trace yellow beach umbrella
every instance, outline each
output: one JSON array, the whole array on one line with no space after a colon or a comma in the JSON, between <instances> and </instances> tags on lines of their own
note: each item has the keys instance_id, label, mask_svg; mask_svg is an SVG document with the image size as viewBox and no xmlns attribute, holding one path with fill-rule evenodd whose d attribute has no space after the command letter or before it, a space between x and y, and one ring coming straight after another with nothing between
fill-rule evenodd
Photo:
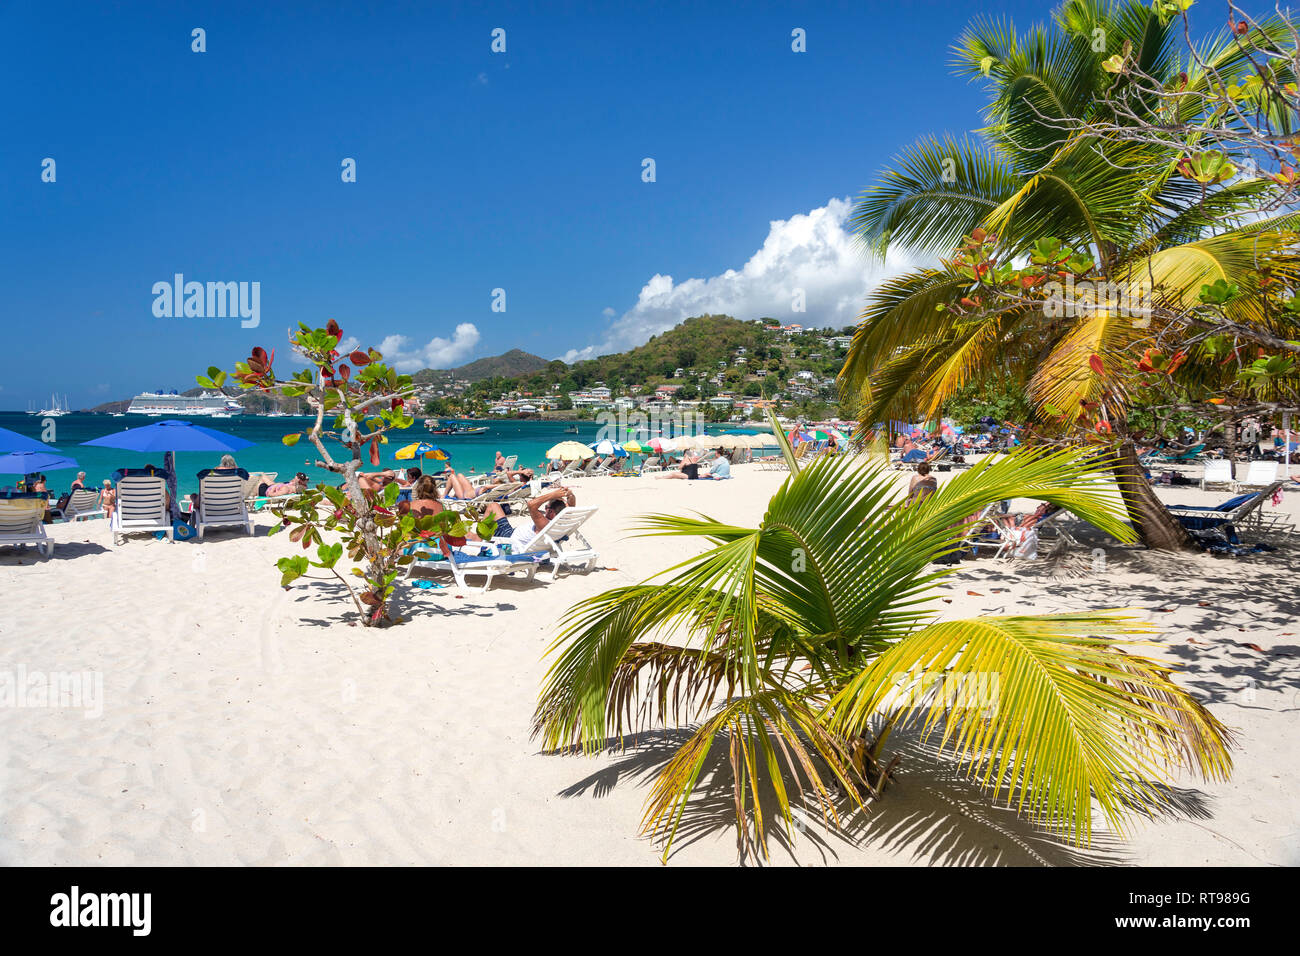
<instances>
[{"instance_id":1,"label":"yellow beach umbrella","mask_svg":"<svg viewBox=\"0 0 1300 956\"><path fill-rule=\"evenodd\" d=\"M549 449L546 453L546 458L564 461L585 460L594 456L593 450L584 444L574 441L564 441Z\"/></svg>"},{"instance_id":2,"label":"yellow beach umbrella","mask_svg":"<svg viewBox=\"0 0 1300 956\"><path fill-rule=\"evenodd\" d=\"M640 453L644 453L648 450L638 442L630 440L622 443L622 447L629 452Z\"/></svg>"},{"instance_id":3,"label":"yellow beach umbrella","mask_svg":"<svg viewBox=\"0 0 1300 956\"><path fill-rule=\"evenodd\" d=\"M409 460L419 457L435 460L448 460L450 456L440 448L424 442L416 442L398 449L394 454L394 458L398 460Z\"/></svg>"}]
</instances>

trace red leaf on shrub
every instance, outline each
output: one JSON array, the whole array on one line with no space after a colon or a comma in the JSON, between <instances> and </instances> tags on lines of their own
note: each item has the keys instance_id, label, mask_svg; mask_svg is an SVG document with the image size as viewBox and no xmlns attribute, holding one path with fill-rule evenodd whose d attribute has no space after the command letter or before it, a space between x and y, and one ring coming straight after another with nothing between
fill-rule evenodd
<instances>
[{"instance_id":1,"label":"red leaf on shrub","mask_svg":"<svg viewBox=\"0 0 1300 956\"><path fill-rule=\"evenodd\" d=\"M456 547L465 545L467 540L465 537L458 537L447 535L445 539L448 545Z\"/></svg>"},{"instance_id":2,"label":"red leaf on shrub","mask_svg":"<svg viewBox=\"0 0 1300 956\"><path fill-rule=\"evenodd\" d=\"M349 380L351 370L349 366L345 364L341 364L338 369L338 376L345 382Z\"/></svg>"},{"instance_id":3,"label":"red leaf on shrub","mask_svg":"<svg viewBox=\"0 0 1300 956\"><path fill-rule=\"evenodd\" d=\"M1097 375L1105 375L1105 368L1102 360L1098 355L1094 354L1089 357L1088 362L1091 368Z\"/></svg>"},{"instance_id":4,"label":"red leaf on shrub","mask_svg":"<svg viewBox=\"0 0 1300 956\"><path fill-rule=\"evenodd\" d=\"M349 357L353 364L359 367L369 364L370 360L369 356L365 353L358 350L351 353Z\"/></svg>"},{"instance_id":5,"label":"red leaf on shrub","mask_svg":"<svg viewBox=\"0 0 1300 956\"><path fill-rule=\"evenodd\" d=\"M370 449L369 457L371 465L376 466L380 465L380 459L378 445L378 438L369 441Z\"/></svg>"}]
</instances>

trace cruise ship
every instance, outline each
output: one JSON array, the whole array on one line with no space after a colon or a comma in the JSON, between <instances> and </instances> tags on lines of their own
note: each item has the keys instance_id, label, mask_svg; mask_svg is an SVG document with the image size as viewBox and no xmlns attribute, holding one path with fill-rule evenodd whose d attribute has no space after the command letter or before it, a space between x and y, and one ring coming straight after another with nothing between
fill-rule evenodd
<instances>
[{"instance_id":1,"label":"cruise ship","mask_svg":"<svg viewBox=\"0 0 1300 956\"><path fill-rule=\"evenodd\" d=\"M127 410L129 414L156 416L166 415L220 417L230 417L243 411L242 405L220 392L205 392L196 396L186 396L171 392L148 392L135 396Z\"/></svg>"}]
</instances>

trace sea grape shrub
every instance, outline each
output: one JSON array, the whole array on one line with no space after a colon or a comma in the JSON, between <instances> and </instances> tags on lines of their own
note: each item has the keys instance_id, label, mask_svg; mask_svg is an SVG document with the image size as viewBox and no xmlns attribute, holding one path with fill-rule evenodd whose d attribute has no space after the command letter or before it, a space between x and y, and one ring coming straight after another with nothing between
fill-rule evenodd
<instances>
[{"instance_id":1,"label":"sea grape shrub","mask_svg":"<svg viewBox=\"0 0 1300 956\"><path fill-rule=\"evenodd\" d=\"M423 539L464 536L473 523L482 537L490 537L496 521L469 510L465 516L446 511L435 516L401 515L396 508L397 486L389 483L380 494L364 490L360 478L363 463L378 467L387 432L410 428L416 420L407 411L415 392L412 378L386 365L379 351L355 349L344 356L339 351L344 332L333 319L322 329L302 324L290 336L290 346L309 365L282 379L274 368L275 351L256 346L236 367L232 376L241 388L303 401L315 414L315 422L307 430L283 435L282 442L290 447L307 438L321 456L315 465L342 476L341 486L320 484L272 511L280 520L271 533L290 528L290 539L306 552L315 544L317 561L301 555L280 559L281 584L287 586L314 566L328 571L343 583L366 627L392 620L387 607L402 567L412 562L408 546ZM221 389L229 376L215 366L195 380L203 387ZM337 568L345 555L353 565L346 578ZM332 453L326 442L344 448L345 454ZM326 543L325 533L339 536L335 543Z\"/></svg>"},{"instance_id":2,"label":"sea grape shrub","mask_svg":"<svg viewBox=\"0 0 1300 956\"><path fill-rule=\"evenodd\" d=\"M310 490L295 501L274 512L282 520L270 530L272 535L289 529L289 539L307 551L315 544L316 561L302 554L278 559L277 566L281 573L281 585L287 588L294 580L307 575L310 566L326 570L348 586L363 613L376 623L385 612L401 570L415 560L411 546L426 542L431 549L439 547L439 539L464 539L471 528L484 539L490 539L496 524L495 518L481 516L471 510L464 515L450 510L423 516L400 513L397 506L398 486L391 482L378 494L366 492L367 500L373 501L373 538L379 543L379 561L377 569L365 535L359 532L358 512L344 491L324 484ZM349 573L360 581L355 591L336 566L345 555L354 565ZM335 543L326 543L326 535L337 536ZM362 570L365 563L376 570Z\"/></svg>"}]
</instances>

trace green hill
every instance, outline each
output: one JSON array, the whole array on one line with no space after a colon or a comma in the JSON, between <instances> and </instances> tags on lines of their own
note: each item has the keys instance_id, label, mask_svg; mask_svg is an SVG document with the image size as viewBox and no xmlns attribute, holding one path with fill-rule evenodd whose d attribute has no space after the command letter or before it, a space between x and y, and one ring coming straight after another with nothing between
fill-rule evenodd
<instances>
[{"instance_id":1,"label":"green hill","mask_svg":"<svg viewBox=\"0 0 1300 956\"><path fill-rule=\"evenodd\" d=\"M550 363L545 359L519 349L513 349L501 355L483 358L454 369L444 370L424 369L413 376L415 383L424 384L454 379L472 382L495 377L512 378L530 375L547 368Z\"/></svg>"}]
</instances>

